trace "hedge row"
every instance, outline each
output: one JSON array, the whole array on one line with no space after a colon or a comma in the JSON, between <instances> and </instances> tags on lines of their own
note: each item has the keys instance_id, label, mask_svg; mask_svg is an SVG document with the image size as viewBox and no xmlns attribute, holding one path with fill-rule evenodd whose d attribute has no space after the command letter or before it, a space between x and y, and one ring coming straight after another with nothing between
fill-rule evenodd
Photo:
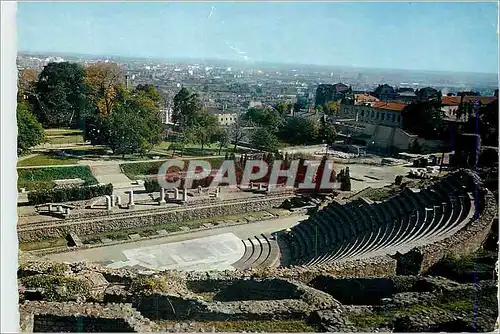
<instances>
[{"instance_id":1,"label":"hedge row","mask_svg":"<svg viewBox=\"0 0 500 334\"><path fill-rule=\"evenodd\" d=\"M112 195L113 191L113 184L106 184L108 185L84 186L76 186L41 190L37 191L32 191L28 193L28 201L34 205L48 203L57 203L71 201L85 200L104 195Z\"/></svg>"},{"instance_id":2,"label":"hedge row","mask_svg":"<svg viewBox=\"0 0 500 334\"><path fill-rule=\"evenodd\" d=\"M156 178L150 178L145 180L144 179L144 184L146 192L150 193L155 192L159 192L161 188ZM195 189L199 186L204 187L202 188L209 187L212 182L214 176L210 176L203 179L197 180L193 180L192 184L191 189ZM181 184L179 185L179 189L183 189L184 187L184 180L181 180Z\"/></svg>"},{"instance_id":3,"label":"hedge row","mask_svg":"<svg viewBox=\"0 0 500 334\"><path fill-rule=\"evenodd\" d=\"M159 169L166 161L158 161L142 162L122 164L120 165L122 170L125 175L131 179L141 178L144 176L157 174ZM225 160L222 158L218 158L204 157L200 160L208 160L211 164L212 168L219 168L221 164ZM188 166L189 160L184 160L185 164L183 171L186 171Z\"/></svg>"}]
</instances>

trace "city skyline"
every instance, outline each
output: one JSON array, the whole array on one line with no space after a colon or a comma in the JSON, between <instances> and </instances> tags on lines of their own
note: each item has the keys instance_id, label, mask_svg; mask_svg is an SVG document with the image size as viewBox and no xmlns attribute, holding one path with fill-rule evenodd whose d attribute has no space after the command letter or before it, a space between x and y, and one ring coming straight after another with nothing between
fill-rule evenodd
<instances>
[{"instance_id":1,"label":"city skyline","mask_svg":"<svg viewBox=\"0 0 500 334\"><path fill-rule=\"evenodd\" d=\"M498 73L498 50L496 9L495 3L317 3L311 4L297 3L82 3L19 3L18 8L18 48L25 52L75 53L156 59L185 59L235 61L247 63L271 63L426 71ZM54 23L48 27L47 20Z\"/></svg>"}]
</instances>

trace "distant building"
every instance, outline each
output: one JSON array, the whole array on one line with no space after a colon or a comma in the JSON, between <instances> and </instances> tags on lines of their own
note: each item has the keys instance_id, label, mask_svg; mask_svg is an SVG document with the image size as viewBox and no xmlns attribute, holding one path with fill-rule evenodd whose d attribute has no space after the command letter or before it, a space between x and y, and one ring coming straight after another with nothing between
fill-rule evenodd
<instances>
[{"instance_id":1,"label":"distant building","mask_svg":"<svg viewBox=\"0 0 500 334\"><path fill-rule=\"evenodd\" d=\"M445 120L450 121L458 121L457 116L457 112L459 108L461 101L461 97L459 96L443 96L441 99L441 110L443 111Z\"/></svg>"},{"instance_id":2,"label":"distant building","mask_svg":"<svg viewBox=\"0 0 500 334\"><path fill-rule=\"evenodd\" d=\"M339 117L352 119L358 122L380 125L402 127L402 112L406 106L406 104L400 103L377 101L379 102L374 102L369 105L355 105L341 104L340 107Z\"/></svg>"},{"instance_id":3,"label":"distant building","mask_svg":"<svg viewBox=\"0 0 500 334\"><path fill-rule=\"evenodd\" d=\"M350 104L341 104L338 117L334 121L338 134L346 139L348 143L361 145L370 150L386 152L388 153L403 150L407 150L409 146L418 136L409 134L403 130L403 112L407 104L403 103L379 101L363 104L354 105Z\"/></svg>"},{"instance_id":4,"label":"distant building","mask_svg":"<svg viewBox=\"0 0 500 334\"><path fill-rule=\"evenodd\" d=\"M355 93L354 96L354 105L368 105L372 103L380 101L378 98L367 93Z\"/></svg>"},{"instance_id":5,"label":"distant building","mask_svg":"<svg viewBox=\"0 0 500 334\"><path fill-rule=\"evenodd\" d=\"M163 124L173 124L172 119L172 108L168 106L166 106L160 110L162 121Z\"/></svg>"},{"instance_id":6,"label":"distant building","mask_svg":"<svg viewBox=\"0 0 500 334\"><path fill-rule=\"evenodd\" d=\"M218 118L219 124L223 126L227 126L231 125L235 123L238 116L238 114L236 113L221 113L216 115Z\"/></svg>"},{"instance_id":7,"label":"distant building","mask_svg":"<svg viewBox=\"0 0 500 334\"><path fill-rule=\"evenodd\" d=\"M344 99L352 96L352 89L348 86L342 83L335 84L320 84L316 90L315 106L321 106L331 101L336 101Z\"/></svg>"},{"instance_id":8,"label":"distant building","mask_svg":"<svg viewBox=\"0 0 500 334\"><path fill-rule=\"evenodd\" d=\"M382 84L384 85L380 85L374 90L375 91L371 94L379 99L379 100L384 101L389 100L393 100L397 98L397 94L392 86L391 86L387 84Z\"/></svg>"},{"instance_id":9,"label":"distant building","mask_svg":"<svg viewBox=\"0 0 500 334\"><path fill-rule=\"evenodd\" d=\"M235 123L239 113L233 110L229 110L223 109L223 110L213 107L206 107L205 110L216 117L220 126L228 126Z\"/></svg>"},{"instance_id":10,"label":"distant building","mask_svg":"<svg viewBox=\"0 0 500 334\"><path fill-rule=\"evenodd\" d=\"M415 93L413 88L400 88L396 91L397 95L397 99L405 102L410 103L414 101L418 100L418 96Z\"/></svg>"},{"instance_id":11,"label":"distant building","mask_svg":"<svg viewBox=\"0 0 500 334\"><path fill-rule=\"evenodd\" d=\"M476 103L480 106L485 106L498 100L498 97L494 96L464 96L462 97L461 98L461 103L469 103L473 104Z\"/></svg>"},{"instance_id":12,"label":"distant building","mask_svg":"<svg viewBox=\"0 0 500 334\"><path fill-rule=\"evenodd\" d=\"M250 101L249 104L249 108L262 108L263 106L262 102L258 101Z\"/></svg>"},{"instance_id":13,"label":"distant building","mask_svg":"<svg viewBox=\"0 0 500 334\"><path fill-rule=\"evenodd\" d=\"M440 93L439 91L434 88L430 87L425 87L421 89L418 89L415 93L420 100L427 100L439 97Z\"/></svg>"}]
</instances>

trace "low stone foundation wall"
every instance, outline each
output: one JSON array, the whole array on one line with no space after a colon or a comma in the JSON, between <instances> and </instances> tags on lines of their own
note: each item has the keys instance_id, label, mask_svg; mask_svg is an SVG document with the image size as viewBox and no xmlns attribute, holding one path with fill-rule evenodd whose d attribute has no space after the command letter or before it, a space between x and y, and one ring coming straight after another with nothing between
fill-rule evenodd
<instances>
[{"instance_id":1,"label":"low stone foundation wall","mask_svg":"<svg viewBox=\"0 0 500 334\"><path fill-rule=\"evenodd\" d=\"M326 276L322 275L315 278L310 284L314 288L326 292L339 300L342 304L357 305L375 305L379 304L381 299L388 297L400 292L409 291L412 286L417 282L418 278L414 276L398 276L383 278L374 278L370 277L362 278L336 278L330 275Z\"/></svg>"},{"instance_id":2,"label":"low stone foundation wall","mask_svg":"<svg viewBox=\"0 0 500 334\"><path fill-rule=\"evenodd\" d=\"M314 305L309 304L305 301L300 299L258 300L247 300L224 302L215 301L210 303L198 299L184 298L163 294L156 293L149 296L134 296L133 306L144 315L153 320L182 320L203 321L231 321L274 320L292 320L290 319L302 320L306 319L313 311L319 309Z\"/></svg>"},{"instance_id":3,"label":"low stone foundation wall","mask_svg":"<svg viewBox=\"0 0 500 334\"><path fill-rule=\"evenodd\" d=\"M304 301L293 299L284 299L270 302L261 300L225 302L226 303L213 303L208 306L207 312L196 316L196 320L209 321L252 321L275 320L305 320L314 309Z\"/></svg>"},{"instance_id":4,"label":"low stone foundation wall","mask_svg":"<svg viewBox=\"0 0 500 334\"><path fill-rule=\"evenodd\" d=\"M266 197L238 202L225 203L196 207L191 207L158 212L153 210L145 212L131 212L126 216L121 215L117 216L104 216L97 219L89 219L74 221L61 221L57 223L48 225L44 224L26 226L20 225L18 228L18 236L19 242L31 242L46 239L64 238L71 231L81 236L140 227L155 226L166 222L179 223L186 221L238 214L261 211L275 207L279 207L285 200L291 197L289 194L284 196L278 196Z\"/></svg>"},{"instance_id":5,"label":"low stone foundation wall","mask_svg":"<svg viewBox=\"0 0 500 334\"><path fill-rule=\"evenodd\" d=\"M26 302L20 306L21 322L21 328L26 332L32 331L35 332L150 332L157 327L156 325L144 317L138 312L132 308L130 304L104 304L65 302L65 303L36 301L37 302Z\"/></svg>"},{"instance_id":6,"label":"low stone foundation wall","mask_svg":"<svg viewBox=\"0 0 500 334\"><path fill-rule=\"evenodd\" d=\"M342 309L342 305L329 294L315 289L298 282L275 278L262 280L256 279L188 281L186 286L195 289L181 293L154 292L148 293L133 293L124 286L111 286L106 290L104 301L111 302L132 303L133 307L149 318L155 320L180 320L213 321L242 320L305 319L313 310L330 309ZM216 294L209 301L197 294L208 291Z\"/></svg>"}]
</instances>

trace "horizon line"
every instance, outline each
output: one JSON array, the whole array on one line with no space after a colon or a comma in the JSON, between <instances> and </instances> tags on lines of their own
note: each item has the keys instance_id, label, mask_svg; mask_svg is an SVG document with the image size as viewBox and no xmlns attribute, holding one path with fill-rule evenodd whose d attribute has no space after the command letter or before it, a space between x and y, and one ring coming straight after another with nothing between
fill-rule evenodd
<instances>
[{"instance_id":1,"label":"horizon line","mask_svg":"<svg viewBox=\"0 0 500 334\"><path fill-rule=\"evenodd\" d=\"M259 60L255 60L248 62L223 58L208 58L186 57L168 57L146 56L133 56L129 55L107 54L82 53L65 51L35 51L17 50L18 55L22 53L27 54L40 54L47 55L54 54L73 56L102 57L111 57L129 59L137 59L161 61L209 61L213 62L216 61L241 64L242 65L251 65L251 63L257 64L276 65L303 66L309 66L331 68L350 68L355 69L378 70L409 71L407 72L431 72L461 74L496 75L498 81L499 72L483 72L461 71L442 70L434 69L424 69L394 68L374 67L347 65L331 65L323 64L301 63L296 63L284 61L280 63L281 62Z\"/></svg>"}]
</instances>

